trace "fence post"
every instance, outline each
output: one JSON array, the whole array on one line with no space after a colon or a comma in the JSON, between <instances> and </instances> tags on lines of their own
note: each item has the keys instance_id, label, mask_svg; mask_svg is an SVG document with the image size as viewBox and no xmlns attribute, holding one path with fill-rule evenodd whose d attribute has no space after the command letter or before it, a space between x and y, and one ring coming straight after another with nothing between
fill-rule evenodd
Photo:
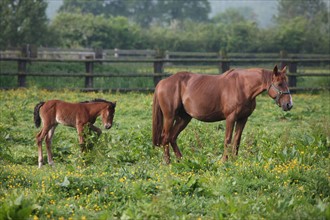
<instances>
[{"instance_id":1,"label":"fence post","mask_svg":"<svg viewBox=\"0 0 330 220\"><path fill-rule=\"evenodd\" d=\"M21 47L21 57L24 59L19 59L18 62L18 87L26 87L26 78L27 72L26 67L27 61L26 59L30 57L31 53L29 44L26 44Z\"/></svg>"},{"instance_id":2,"label":"fence post","mask_svg":"<svg viewBox=\"0 0 330 220\"><path fill-rule=\"evenodd\" d=\"M297 73L297 62L290 62L289 65L289 70L290 74L298 74ZM288 79L289 81L289 87L296 87L297 83L297 79L295 75L291 75L291 76L289 75Z\"/></svg>"},{"instance_id":3,"label":"fence post","mask_svg":"<svg viewBox=\"0 0 330 220\"><path fill-rule=\"evenodd\" d=\"M229 61L221 61L219 65L219 70L220 74L225 72L230 69L230 65ZM228 58L227 56L227 52L223 49L221 49L220 52L220 59L222 59L223 60Z\"/></svg>"},{"instance_id":4,"label":"fence post","mask_svg":"<svg viewBox=\"0 0 330 220\"><path fill-rule=\"evenodd\" d=\"M153 63L154 68L154 72L155 76L153 77L154 81L154 87L155 85L155 88L158 83L162 78L161 76L157 76L157 74L162 74L163 72L163 66L164 62L161 60L159 61L154 61L154 65ZM165 55L163 50L156 50L155 57L155 59L164 59L164 55Z\"/></svg>"},{"instance_id":5,"label":"fence post","mask_svg":"<svg viewBox=\"0 0 330 220\"><path fill-rule=\"evenodd\" d=\"M26 72L27 74L26 67L27 61L24 59L20 59L22 60L18 60L18 87L26 87Z\"/></svg>"},{"instance_id":6,"label":"fence post","mask_svg":"<svg viewBox=\"0 0 330 220\"><path fill-rule=\"evenodd\" d=\"M93 88L93 75L92 77L93 71L93 66L94 62L92 61L86 61L85 63L86 71L85 84L85 88Z\"/></svg>"},{"instance_id":7,"label":"fence post","mask_svg":"<svg viewBox=\"0 0 330 220\"><path fill-rule=\"evenodd\" d=\"M95 48L94 51L95 55L95 59L103 59L103 49L101 48Z\"/></svg>"}]
</instances>

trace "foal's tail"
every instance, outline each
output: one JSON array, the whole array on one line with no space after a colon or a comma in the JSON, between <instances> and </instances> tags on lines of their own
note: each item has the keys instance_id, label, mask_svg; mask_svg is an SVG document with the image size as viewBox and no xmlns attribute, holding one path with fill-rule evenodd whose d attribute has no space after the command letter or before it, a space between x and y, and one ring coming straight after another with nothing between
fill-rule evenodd
<instances>
[{"instance_id":1,"label":"foal's tail","mask_svg":"<svg viewBox=\"0 0 330 220\"><path fill-rule=\"evenodd\" d=\"M40 111L41 106L43 106L45 102L40 102L35 106L34 111L34 122L36 127L39 128L41 124L41 118L39 114L39 109Z\"/></svg>"},{"instance_id":2,"label":"foal's tail","mask_svg":"<svg viewBox=\"0 0 330 220\"><path fill-rule=\"evenodd\" d=\"M156 91L155 90L153 101L152 121L152 135L153 145L158 146L161 144L161 140L162 140L161 136L163 127L163 114L159 104Z\"/></svg>"}]
</instances>

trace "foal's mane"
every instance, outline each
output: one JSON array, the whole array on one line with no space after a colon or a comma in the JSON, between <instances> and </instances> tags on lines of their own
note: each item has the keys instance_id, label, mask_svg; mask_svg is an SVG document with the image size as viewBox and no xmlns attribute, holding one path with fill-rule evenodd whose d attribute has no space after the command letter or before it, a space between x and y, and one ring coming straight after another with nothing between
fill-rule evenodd
<instances>
[{"instance_id":1,"label":"foal's mane","mask_svg":"<svg viewBox=\"0 0 330 220\"><path fill-rule=\"evenodd\" d=\"M79 102L82 103L92 103L101 102L109 104L111 104L111 106L115 106L116 105L112 102L102 99L94 99L92 100Z\"/></svg>"}]
</instances>

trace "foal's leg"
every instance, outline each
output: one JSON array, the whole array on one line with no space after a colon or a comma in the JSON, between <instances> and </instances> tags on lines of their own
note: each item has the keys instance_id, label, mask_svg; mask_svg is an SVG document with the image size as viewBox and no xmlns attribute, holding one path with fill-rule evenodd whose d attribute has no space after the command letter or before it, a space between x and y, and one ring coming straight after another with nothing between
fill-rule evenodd
<instances>
[{"instance_id":1,"label":"foal's leg","mask_svg":"<svg viewBox=\"0 0 330 220\"><path fill-rule=\"evenodd\" d=\"M38 166L40 169L43 164L43 158L42 147L42 143L49 130L51 129L51 126L49 125L46 126L45 125L37 135L36 137L36 141L38 146Z\"/></svg>"},{"instance_id":2,"label":"foal's leg","mask_svg":"<svg viewBox=\"0 0 330 220\"><path fill-rule=\"evenodd\" d=\"M222 158L222 162L226 162L228 159L228 149L231 143L233 130L235 123L235 121L234 116L230 116L232 117L227 117L226 122L225 140L224 145L224 152Z\"/></svg>"},{"instance_id":3,"label":"foal's leg","mask_svg":"<svg viewBox=\"0 0 330 220\"><path fill-rule=\"evenodd\" d=\"M89 124L89 128L93 131L97 133L97 134L99 137L102 133L101 129L97 127L92 124Z\"/></svg>"},{"instance_id":4,"label":"foal's leg","mask_svg":"<svg viewBox=\"0 0 330 220\"><path fill-rule=\"evenodd\" d=\"M171 143L173 150L174 151L177 158L180 159L182 158L182 155L179 149L176 141L178 136L185 128L191 120L191 118L190 116L186 116L184 117L177 117L175 124L172 130L170 143Z\"/></svg>"},{"instance_id":5,"label":"foal's leg","mask_svg":"<svg viewBox=\"0 0 330 220\"><path fill-rule=\"evenodd\" d=\"M236 121L236 123L235 132L232 151L233 156L237 156L238 154L239 147L241 139L241 136L246 123L248 118L247 117L242 119Z\"/></svg>"},{"instance_id":6,"label":"foal's leg","mask_svg":"<svg viewBox=\"0 0 330 220\"><path fill-rule=\"evenodd\" d=\"M48 164L52 166L54 165L52 154L51 146L52 142L52 137L53 139L54 132L56 128L56 125L54 126L49 130L45 140L46 144L47 152L48 160Z\"/></svg>"},{"instance_id":7,"label":"foal's leg","mask_svg":"<svg viewBox=\"0 0 330 220\"><path fill-rule=\"evenodd\" d=\"M79 138L79 143L81 150L81 152L84 152L85 151L84 136L84 124L79 124L77 125L76 126L77 131Z\"/></svg>"},{"instance_id":8,"label":"foal's leg","mask_svg":"<svg viewBox=\"0 0 330 220\"><path fill-rule=\"evenodd\" d=\"M43 159L42 146L43 136L42 138L43 129L37 134L36 139L36 140L38 147L38 166L40 169L43 164Z\"/></svg>"}]
</instances>

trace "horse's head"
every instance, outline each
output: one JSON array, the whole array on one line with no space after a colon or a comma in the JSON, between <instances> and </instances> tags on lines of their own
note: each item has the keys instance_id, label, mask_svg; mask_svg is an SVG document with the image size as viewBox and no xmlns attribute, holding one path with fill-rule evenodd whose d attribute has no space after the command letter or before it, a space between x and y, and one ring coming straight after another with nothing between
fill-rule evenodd
<instances>
[{"instance_id":1,"label":"horse's head","mask_svg":"<svg viewBox=\"0 0 330 220\"><path fill-rule=\"evenodd\" d=\"M102 121L105 128L106 129L110 129L112 127L114 115L115 113L116 102L107 102L108 105L107 106L103 111L102 114Z\"/></svg>"},{"instance_id":2,"label":"horse's head","mask_svg":"<svg viewBox=\"0 0 330 220\"><path fill-rule=\"evenodd\" d=\"M277 65L273 68L272 81L268 89L268 92L269 96L273 98L278 106L283 108L282 109L285 111L290 111L293 106L292 98L288 87L286 72L286 65L282 70L278 71Z\"/></svg>"}]
</instances>

